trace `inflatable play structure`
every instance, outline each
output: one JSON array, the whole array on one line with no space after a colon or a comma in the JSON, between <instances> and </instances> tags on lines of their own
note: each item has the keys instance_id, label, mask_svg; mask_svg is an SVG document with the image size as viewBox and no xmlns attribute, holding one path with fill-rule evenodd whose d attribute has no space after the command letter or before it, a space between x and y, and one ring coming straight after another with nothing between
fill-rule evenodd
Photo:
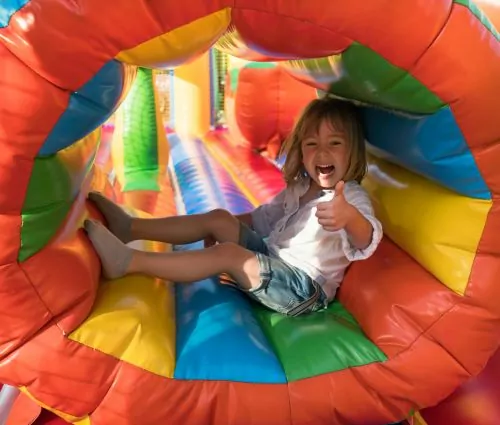
<instances>
[{"instance_id":1,"label":"inflatable play structure","mask_svg":"<svg viewBox=\"0 0 500 425\"><path fill-rule=\"evenodd\" d=\"M423 422L417 411L438 403L471 378L480 373L499 346L500 208L500 149L497 111L500 101L500 46L498 32L483 12L483 5L465 0L431 2L366 0L334 4L294 0L194 0L186 4L170 1L125 1L5 0L0 6L0 195L1 220L0 253L0 382L21 389L23 412L51 411L66 421L81 425L107 424L382 425L413 417ZM214 278L184 286L136 275L108 282L100 280L99 262L81 227L85 217L101 218L85 198L91 188L123 201L132 214L190 214L221 207L240 214L271 198L282 186L275 153L301 107L314 96L329 94L357 103L362 113L370 158L369 175L363 183L372 196L386 236L373 258L351 265L336 301L324 312L294 319L265 310ZM210 129L210 81L208 48L250 61L238 69L231 69L225 82L227 129ZM165 135L158 115L151 69L173 67L172 129ZM103 124L122 105L115 118L113 152L99 150ZM200 246L174 247L139 242L141 249L196 249ZM113 182L105 168L107 154L115 157ZM489 5L488 15L494 22L496 9Z\"/></svg>"}]
</instances>

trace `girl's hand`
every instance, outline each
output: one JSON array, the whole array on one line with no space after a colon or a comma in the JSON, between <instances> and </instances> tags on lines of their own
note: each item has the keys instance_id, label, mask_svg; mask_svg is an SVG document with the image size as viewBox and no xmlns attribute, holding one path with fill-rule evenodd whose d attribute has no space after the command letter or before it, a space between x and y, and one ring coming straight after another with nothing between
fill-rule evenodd
<instances>
[{"instance_id":1,"label":"girl's hand","mask_svg":"<svg viewBox=\"0 0 500 425\"><path fill-rule=\"evenodd\" d=\"M356 212L355 207L348 203L344 195L344 181L339 181L335 186L335 194L333 200L326 202L322 202L317 205L316 218L317 216L319 224L326 230L332 232L344 229L351 222Z\"/></svg>"},{"instance_id":2,"label":"girl's hand","mask_svg":"<svg viewBox=\"0 0 500 425\"><path fill-rule=\"evenodd\" d=\"M368 247L372 239L373 231L373 225L359 212L357 208L347 202L344 195L344 181L339 181L335 187L335 195L333 200L318 204L316 214L318 221L325 230L333 232L338 230L345 229L353 246L359 249L364 249Z\"/></svg>"}]
</instances>

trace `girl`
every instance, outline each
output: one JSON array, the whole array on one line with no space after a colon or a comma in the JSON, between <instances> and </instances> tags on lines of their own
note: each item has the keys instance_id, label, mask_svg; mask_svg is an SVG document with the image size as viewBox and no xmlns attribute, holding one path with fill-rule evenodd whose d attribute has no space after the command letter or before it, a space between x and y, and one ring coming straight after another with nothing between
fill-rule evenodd
<instances>
[{"instance_id":1,"label":"girl","mask_svg":"<svg viewBox=\"0 0 500 425\"><path fill-rule=\"evenodd\" d=\"M364 139L356 108L352 104L329 98L315 99L306 107L281 152L287 156L283 169L286 188L269 203L259 207L250 213L234 216L227 211L218 209L204 214L163 218L145 219L132 218L117 205L97 193L91 193L90 198L107 220L110 231L100 223L86 220L85 228L101 260L104 274L108 278L116 278L129 273L143 273L178 283L192 282L223 273L230 274L238 288L263 305L283 314L297 315L322 309L332 300L350 262L367 258L374 252L382 237L381 223L375 218L369 197L360 184L367 168ZM141 252L125 245L128 241L146 239L175 244L184 244L211 239L219 243L200 250L163 253Z\"/></svg>"}]
</instances>

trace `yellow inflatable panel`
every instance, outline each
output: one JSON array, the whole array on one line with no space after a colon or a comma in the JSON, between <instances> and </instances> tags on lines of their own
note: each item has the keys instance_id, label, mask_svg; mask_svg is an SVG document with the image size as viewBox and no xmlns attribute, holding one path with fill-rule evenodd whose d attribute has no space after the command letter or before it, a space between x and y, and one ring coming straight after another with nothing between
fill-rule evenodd
<instances>
[{"instance_id":1,"label":"yellow inflatable panel","mask_svg":"<svg viewBox=\"0 0 500 425\"><path fill-rule=\"evenodd\" d=\"M408 253L450 289L460 295L464 294L479 241L485 225L487 215L492 205L491 201L482 200L464 197L404 169L377 158L369 157L369 173L363 184L374 200L376 212L384 227L384 233Z\"/></svg>"},{"instance_id":2,"label":"yellow inflatable panel","mask_svg":"<svg viewBox=\"0 0 500 425\"><path fill-rule=\"evenodd\" d=\"M259 55L251 51L245 43L240 35L238 30L234 26L230 26L226 32L220 37L214 47L220 51L227 54L231 57L241 58L242 57L249 58L249 60L253 60L257 59Z\"/></svg>"},{"instance_id":3,"label":"yellow inflatable panel","mask_svg":"<svg viewBox=\"0 0 500 425\"><path fill-rule=\"evenodd\" d=\"M174 70L173 90L175 98L173 108L175 119L175 127L176 133L182 136L188 135L201 136L205 135L210 129L210 113L211 115L210 93L211 87L209 66L210 62L208 53L205 53L190 63L182 65Z\"/></svg>"},{"instance_id":4,"label":"yellow inflatable panel","mask_svg":"<svg viewBox=\"0 0 500 425\"><path fill-rule=\"evenodd\" d=\"M89 158L95 155L97 148L99 145L102 133L102 128L99 127L77 142L70 146L57 152L60 162L64 163L69 170L77 170L82 167L82 158ZM75 155L75 151L79 152Z\"/></svg>"},{"instance_id":5,"label":"yellow inflatable panel","mask_svg":"<svg viewBox=\"0 0 500 425\"><path fill-rule=\"evenodd\" d=\"M31 395L25 386L19 388L20 391L32 400L38 405L42 408L48 411L53 413L63 419L69 423L76 423L79 425L90 425L90 421L87 414L81 418L76 417L65 413L58 410L50 407L41 402L37 399Z\"/></svg>"},{"instance_id":6,"label":"yellow inflatable panel","mask_svg":"<svg viewBox=\"0 0 500 425\"><path fill-rule=\"evenodd\" d=\"M212 14L196 20L174 30L143 43L131 49L121 52L117 55L117 59L123 62L151 68L161 68L177 66L203 53L212 46L215 42L227 29L231 20L231 13L228 7Z\"/></svg>"},{"instance_id":7,"label":"yellow inflatable panel","mask_svg":"<svg viewBox=\"0 0 500 425\"><path fill-rule=\"evenodd\" d=\"M101 283L93 310L89 317L79 328L69 335L70 339L105 353L148 371L164 377L172 378L175 366L175 314L173 285L160 280L141 275L130 275L123 278ZM150 244L143 249L150 251L154 245Z\"/></svg>"}]
</instances>

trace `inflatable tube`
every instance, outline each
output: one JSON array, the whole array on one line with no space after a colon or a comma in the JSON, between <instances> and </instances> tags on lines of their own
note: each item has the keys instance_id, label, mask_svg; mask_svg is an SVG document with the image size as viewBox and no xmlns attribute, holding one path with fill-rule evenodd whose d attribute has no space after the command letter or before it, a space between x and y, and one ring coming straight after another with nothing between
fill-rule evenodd
<instances>
[{"instance_id":1,"label":"inflatable tube","mask_svg":"<svg viewBox=\"0 0 500 425\"><path fill-rule=\"evenodd\" d=\"M500 249L499 164L500 148L496 119L500 90L499 34L474 3L467 0L420 2L353 1L329 7L319 1L197 0L182 5L171 1L71 2L60 0L6 0L0 7L0 85L3 91L0 113L1 177L0 300L0 381L15 385L41 405L76 423L151 424L158 422L216 424L380 424L402 419L415 410L439 402L469 377L478 373L498 346ZM230 346L208 342L228 317L219 315L181 351L174 349L184 322L174 319L174 301L170 287L140 280L98 286L99 263L80 226L89 212L83 200L92 183L92 162L98 142L98 128L123 100L136 67L174 66L197 57L220 38L219 47L242 57L282 61L281 67L300 80L362 106L371 155L370 175L365 184L375 200L387 237L374 257L349 269L339 297L345 311L330 310L327 315L292 322L261 312L252 315L234 308L241 298L224 300L245 320L240 335L248 328L246 348L256 356L232 357L225 367L212 369L204 362L205 346L219 354ZM215 296L203 304L200 315L222 301ZM184 354L197 361L181 368ZM337 316L335 331L330 325L330 316ZM113 312L113 321L101 320Z\"/></svg>"}]
</instances>

